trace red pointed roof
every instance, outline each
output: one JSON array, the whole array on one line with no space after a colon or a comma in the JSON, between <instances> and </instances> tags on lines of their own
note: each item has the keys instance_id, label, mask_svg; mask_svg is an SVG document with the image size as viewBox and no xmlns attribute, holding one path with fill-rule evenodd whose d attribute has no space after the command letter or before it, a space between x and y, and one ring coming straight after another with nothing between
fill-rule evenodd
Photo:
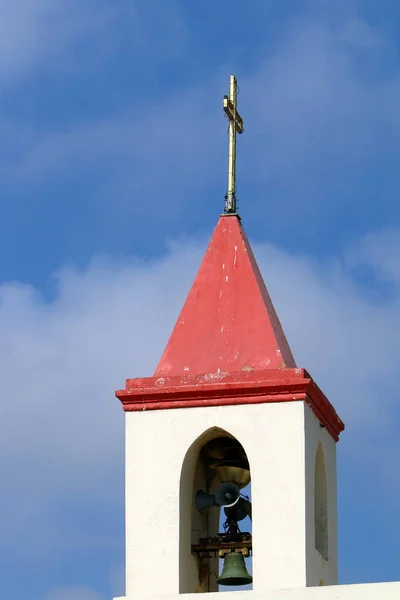
<instances>
[{"instance_id":1,"label":"red pointed roof","mask_svg":"<svg viewBox=\"0 0 400 600\"><path fill-rule=\"evenodd\" d=\"M194 375L199 374L286 368L295 368L295 362L245 233L237 216L230 215L220 217L194 282L157 368L154 376Z\"/></svg>"}]
</instances>

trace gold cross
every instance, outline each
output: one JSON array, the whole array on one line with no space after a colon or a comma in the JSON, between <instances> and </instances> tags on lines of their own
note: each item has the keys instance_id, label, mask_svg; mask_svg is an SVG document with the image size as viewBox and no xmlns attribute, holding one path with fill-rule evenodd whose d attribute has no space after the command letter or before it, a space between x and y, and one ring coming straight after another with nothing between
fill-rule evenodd
<instances>
[{"instance_id":1,"label":"gold cross","mask_svg":"<svg viewBox=\"0 0 400 600\"><path fill-rule=\"evenodd\" d=\"M230 90L229 97L225 94L223 101L223 107L225 112L229 119L229 151L228 174L228 190L225 199L225 213L236 214L237 210L236 185L236 133L242 134L244 130L243 121L240 115L237 111L237 80L235 75L230 75Z\"/></svg>"}]
</instances>

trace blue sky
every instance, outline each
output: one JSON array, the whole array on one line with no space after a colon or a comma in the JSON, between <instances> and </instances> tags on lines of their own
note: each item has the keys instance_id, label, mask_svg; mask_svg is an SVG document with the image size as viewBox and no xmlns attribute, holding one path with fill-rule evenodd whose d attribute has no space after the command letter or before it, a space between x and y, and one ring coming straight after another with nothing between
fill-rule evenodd
<instances>
[{"instance_id":1,"label":"blue sky","mask_svg":"<svg viewBox=\"0 0 400 600\"><path fill-rule=\"evenodd\" d=\"M233 71L240 81L239 107L245 122L245 134L238 139L238 193L242 219L298 363L309 370L337 408L347 427L338 448L339 490L340 582L399 580L400 410L397 396L400 320L400 171L398 161L400 146L400 6L394 1L257 0L190 3L174 0L0 0L0 333L2 524L0 544L2 596L24 600L102 600L123 593L124 544L123 519L123 415L113 393L129 377L150 375L156 365L221 210L226 189L227 135L221 103Z\"/></svg>"}]
</instances>

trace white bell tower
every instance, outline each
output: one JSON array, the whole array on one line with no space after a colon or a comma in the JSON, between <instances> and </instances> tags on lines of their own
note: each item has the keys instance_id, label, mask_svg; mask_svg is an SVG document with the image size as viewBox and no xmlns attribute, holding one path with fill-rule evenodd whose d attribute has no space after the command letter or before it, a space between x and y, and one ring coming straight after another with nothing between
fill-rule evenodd
<instances>
[{"instance_id":1,"label":"white bell tower","mask_svg":"<svg viewBox=\"0 0 400 600\"><path fill-rule=\"evenodd\" d=\"M117 393L126 414L126 596L128 600L218 591L219 558L231 553L240 554L240 573L246 574L252 559L253 594L272 590L337 585L336 443L344 426L332 406L307 372L296 365L238 216L228 213L220 218L179 318L153 377L127 380L125 389ZM238 531L240 509L249 514L249 503L234 493L235 505L227 510L228 501L220 501L222 483L231 482L243 494L243 486L251 479L251 531ZM219 525L221 513L230 515L230 529L224 533ZM204 493L199 511L198 489Z\"/></svg>"}]
</instances>

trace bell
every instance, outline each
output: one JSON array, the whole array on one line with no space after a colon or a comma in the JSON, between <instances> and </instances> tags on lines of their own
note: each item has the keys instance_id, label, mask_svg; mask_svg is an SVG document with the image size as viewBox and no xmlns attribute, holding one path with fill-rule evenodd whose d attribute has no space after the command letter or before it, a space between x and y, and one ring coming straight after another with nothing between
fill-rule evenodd
<instances>
[{"instance_id":1,"label":"bell","mask_svg":"<svg viewBox=\"0 0 400 600\"><path fill-rule=\"evenodd\" d=\"M225 556L223 570L217 581L218 585L237 586L246 585L252 583L253 579L246 569L245 560L241 553L231 552Z\"/></svg>"},{"instance_id":2,"label":"bell","mask_svg":"<svg viewBox=\"0 0 400 600\"><path fill-rule=\"evenodd\" d=\"M220 465L216 467L217 474L221 482L234 482L241 489L247 486L251 479L249 467L247 461L241 461L227 461Z\"/></svg>"},{"instance_id":3,"label":"bell","mask_svg":"<svg viewBox=\"0 0 400 600\"><path fill-rule=\"evenodd\" d=\"M215 438L207 443L201 450L202 458L205 464L211 468L216 470L221 482L235 482L241 490L245 486L250 482L250 469L248 460L245 451L239 442L233 438L224 436Z\"/></svg>"},{"instance_id":4,"label":"bell","mask_svg":"<svg viewBox=\"0 0 400 600\"><path fill-rule=\"evenodd\" d=\"M212 507L217 505L214 495L203 491L204 490L197 490L195 496L195 505L198 511L201 513Z\"/></svg>"}]
</instances>

